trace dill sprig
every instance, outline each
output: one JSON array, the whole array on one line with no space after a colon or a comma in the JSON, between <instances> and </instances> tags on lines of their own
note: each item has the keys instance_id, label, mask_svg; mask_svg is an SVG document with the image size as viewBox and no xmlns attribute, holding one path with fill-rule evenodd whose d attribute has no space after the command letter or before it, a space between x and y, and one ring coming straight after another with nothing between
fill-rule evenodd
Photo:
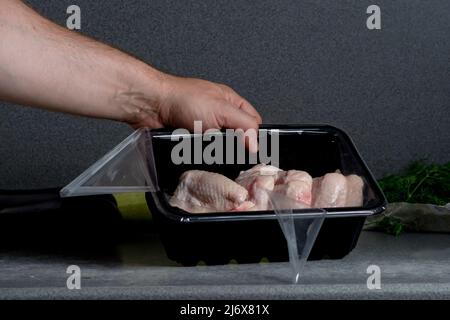
<instances>
[{"instance_id":1,"label":"dill sprig","mask_svg":"<svg viewBox=\"0 0 450 320\"><path fill-rule=\"evenodd\" d=\"M412 162L400 175L391 175L384 178L379 181L380 185L384 192L389 202L401 202L434 204L439 205L444 205L450 202L450 162L443 164L428 164L424 160Z\"/></svg>"}]
</instances>

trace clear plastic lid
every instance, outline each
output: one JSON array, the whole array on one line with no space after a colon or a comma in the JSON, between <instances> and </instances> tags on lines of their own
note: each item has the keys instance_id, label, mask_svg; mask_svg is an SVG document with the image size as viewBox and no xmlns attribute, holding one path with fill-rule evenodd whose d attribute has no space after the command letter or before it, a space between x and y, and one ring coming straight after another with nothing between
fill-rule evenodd
<instances>
[{"instance_id":1,"label":"clear plastic lid","mask_svg":"<svg viewBox=\"0 0 450 320\"><path fill-rule=\"evenodd\" d=\"M158 190L153 154L152 141L149 129L138 129L112 150L90 167L78 177L60 191L60 196L65 197L104 194L135 192L153 192Z\"/></svg>"},{"instance_id":2,"label":"clear plastic lid","mask_svg":"<svg viewBox=\"0 0 450 320\"><path fill-rule=\"evenodd\" d=\"M266 191L261 189L262 192L267 192L268 197L272 207L276 215L281 228L287 242L288 254L293 274L292 282L295 284L299 283L301 274L304 266L308 258L327 213L324 209L320 209L313 214L313 216L307 216L296 214L285 205L292 201L281 193Z\"/></svg>"}]
</instances>

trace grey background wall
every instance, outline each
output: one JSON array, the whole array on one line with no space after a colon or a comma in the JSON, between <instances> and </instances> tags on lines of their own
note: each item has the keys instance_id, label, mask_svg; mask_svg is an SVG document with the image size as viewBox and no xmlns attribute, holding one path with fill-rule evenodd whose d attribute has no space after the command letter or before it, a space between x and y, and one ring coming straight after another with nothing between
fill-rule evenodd
<instances>
[{"instance_id":1,"label":"grey background wall","mask_svg":"<svg viewBox=\"0 0 450 320\"><path fill-rule=\"evenodd\" d=\"M382 30L370 31L366 28L366 9L374 1L294 0L220 1L70 0L27 1L41 13L59 23L65 24L67 6L76 2L82 9L82 32L127 51L163 70L180 75L200 77L229 84L254 104L268 123L329 123L344 129L352 136L371 169L379 177L402 168L411 160L426 157L436 162L450 161L450 1L427 1L423 0L375 1L382 8ZM126 125L106 121L80 118L0 103L0 188L32 188L64 185L131 132Z\"/></svg>"}]
</instances>

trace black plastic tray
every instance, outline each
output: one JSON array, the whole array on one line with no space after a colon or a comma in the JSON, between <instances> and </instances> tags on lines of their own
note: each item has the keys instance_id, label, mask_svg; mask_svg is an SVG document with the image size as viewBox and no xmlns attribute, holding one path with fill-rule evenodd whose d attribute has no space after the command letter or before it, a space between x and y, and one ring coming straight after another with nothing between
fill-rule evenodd
<instances>
[{"instance_id":1,"label":"black plastic tray","mask_svg":"<svg viewBox=\"0 0 450 320\"><path fill-rule=\"evenodd\" d=\"M263 257L271 261L288 261L286 241L283 235L274 211L267 211L231 213L215 213L194 215L169 205L167 195L173 193L183 172L194 169L221 173L233 180L240 172L249 168L254 164L231 165L207 164L174 165L171 159L171 149L177 142L170 140L171 131L160 129L151 131L151 141L153 146L159 191L146 194L147 203L159 230L161 238L169 258L184 265L196 265L200 260L208 264L224 264L234 259L241 263L259 262ZM292 169L306 170L314 177L339 170L344 174L357 174L365 180L364 203L362 207L326 209L327 215L308 259L320 259L325 258L338 259L344 257L355 247L366 217L383 212L387 203L384 195L347 134L341 130L327 125L264 125L259 130L277 131L279 135L280 155L280 168L285 170ZM315 210L293 210L297 214L306 214ZM201 137L189 134L192 141ZM202 142L203 149L208 142Z\"/></svg>"}]
</instances>

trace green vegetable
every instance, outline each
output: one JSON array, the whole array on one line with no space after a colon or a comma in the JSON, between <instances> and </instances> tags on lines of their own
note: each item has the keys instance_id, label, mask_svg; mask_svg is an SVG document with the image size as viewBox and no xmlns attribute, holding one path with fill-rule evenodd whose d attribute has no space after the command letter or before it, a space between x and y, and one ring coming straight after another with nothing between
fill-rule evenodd
<instances>
[{"instance_id":1,"label":"green vegetable","mask_svg":"<svg viewBox=\"0 0 450 320\"><path fill-rule=\"evenodd\" d=\"M450 162L441 165L437 164L426 164L424 160L413 162L401 175L390 175L380 180L379 183L385 194L389 202L430 203L428 204L444 205L450 202Z\"/></svg>"}]
</instances>

